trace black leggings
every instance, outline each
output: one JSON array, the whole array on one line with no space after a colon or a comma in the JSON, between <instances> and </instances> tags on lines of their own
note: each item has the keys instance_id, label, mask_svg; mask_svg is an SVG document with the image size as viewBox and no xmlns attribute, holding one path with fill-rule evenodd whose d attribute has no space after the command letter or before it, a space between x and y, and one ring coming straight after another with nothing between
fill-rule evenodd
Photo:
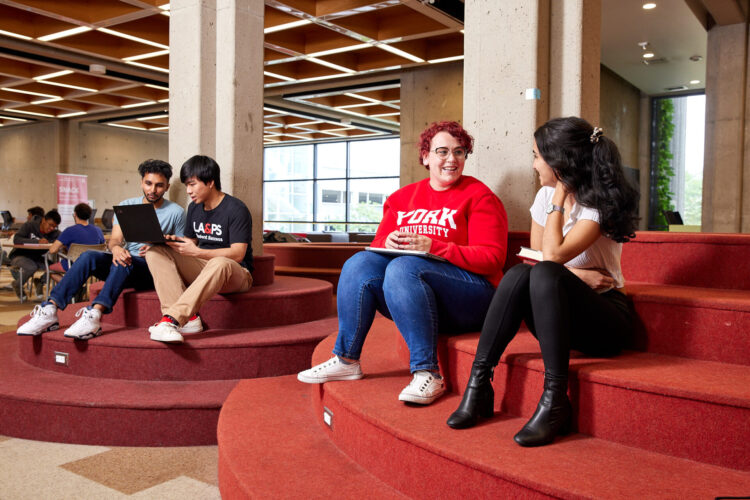
<instances>
[{"instance_id":1,"label":"black leggings","mask_svg":"<svg viewBox=\"0 0 750 500\"><path fill-rule=\"evenodd\" d=\"M546 372L553 377L567 377L571 348L592 356L611 356L619 353L630 338L633 327L633 315L625 295L613 289L600 295L562 265L547 260L535 265L519 264L510 269L500 282L490 305L482 330L477 349L475 360L493 366L497 365L503 352L516 334L523 319L539 342Z\"/></svg>"}]
</instances>

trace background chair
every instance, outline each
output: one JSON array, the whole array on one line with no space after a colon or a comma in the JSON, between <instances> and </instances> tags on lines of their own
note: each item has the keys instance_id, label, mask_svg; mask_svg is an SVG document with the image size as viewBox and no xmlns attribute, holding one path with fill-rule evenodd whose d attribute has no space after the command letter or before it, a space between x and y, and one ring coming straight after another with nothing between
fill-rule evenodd
<instances>
[{"instance_id":1,"label":"background chair","mask_svg":"<svg viewBox=\"0 0 750 500\"><path fill-rule=\"evenodd\" d=\"M0 230L6 231L11 229L13 224L13 218L10 212L6 210L2 210L4 211L0 211L0 215L2 216L2 225L0 228Z\"/></svg>"},{"instance_id":2,"label":"background chair","mask_svg":"<svg viewBox=\"0 0 750 500\"><path fill-rule=\"evenodd\" d=\"M107 251L106 244L86 245L84 244L72 243L66 253L58 252L57 256L61 259L67 260L69 269L82 253L90 250L99 251ZM46 281L46 294L48 298L52 285L52 275L62 276L66 273L59 262L54 262L55 256L48 253L45 255ZM79 292L75 295L72 302L87 300L88 295L88 285L97 279L91 276Z\"/></svg>"},{"instance_id":3,"label":"background chair","mask_svg":"<svg viewBox=\"0 0 750 500\"><path fill-rule=\"evenodd\" d=\"M672 211L664 210L663 213L668 224L671 225L683 225L683 219L678 211Z\"/></svg>"},{"instance_id":4,"label":"background chair","mask_svg":"<svg viewBox=\"0 0 750 500\"><path fill-rule=\"evenodd\" d=\"M103 211L101 219L101 223L104 232L111 232L113 224L114 210L110 208L108 208Z\"/></svg>"}]
</instances>

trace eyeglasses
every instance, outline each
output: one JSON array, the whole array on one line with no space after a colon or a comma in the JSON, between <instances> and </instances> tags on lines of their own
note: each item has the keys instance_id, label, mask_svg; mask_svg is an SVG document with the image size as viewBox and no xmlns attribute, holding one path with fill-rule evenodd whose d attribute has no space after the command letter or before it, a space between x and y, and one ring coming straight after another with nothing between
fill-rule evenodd
<instances>
[{"instance_id":1,"label":"eyeglasses","mask_svg":"<svg viewBox=\"0 0 750 500\"><path fill-rule=\"evenodd\" d=\"M443 159L447 159L451 152L449 148L445 147L439 147L434 150L434 152L439 158ZM464 159L468 154L466 150L462 148L457 148L452 151L453 157L458 160Z\"/></svg>"}]
</instances>

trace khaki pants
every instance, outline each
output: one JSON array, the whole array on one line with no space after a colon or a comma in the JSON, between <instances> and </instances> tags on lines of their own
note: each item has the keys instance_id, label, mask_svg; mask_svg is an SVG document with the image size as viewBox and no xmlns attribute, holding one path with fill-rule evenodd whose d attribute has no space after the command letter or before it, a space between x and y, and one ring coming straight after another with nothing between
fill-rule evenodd
<instances>
[{"instance_id":1,"label":"khaki pants","mask_svg":"<svg viewBox=\"0 0 750 500\"><path fill-rule=\"evenodd\" d=\"M236 262L226 257L215 257L208 260L182 255L165 245L158 245L149 249L145 256L160 301L162 314L171 316L183 326L192 315L196 313L204 303L217 293L233 293L248 291L252 285L252 277L249 271Z\"/></svg>"}]
</instances>

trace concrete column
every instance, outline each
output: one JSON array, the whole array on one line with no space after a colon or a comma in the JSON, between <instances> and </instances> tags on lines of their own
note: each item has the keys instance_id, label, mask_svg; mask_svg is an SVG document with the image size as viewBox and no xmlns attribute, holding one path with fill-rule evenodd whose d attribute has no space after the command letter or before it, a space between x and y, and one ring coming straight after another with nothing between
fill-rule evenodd
<instances>
[{"instance_id":1,"label":"concrete column","mask_svg":"<svg viewBox=\"0 0 750 500\"><path fill-rule=\"evenodd\" d=\"M510 230L528 231L530 226L529 209L537 189L532 163L533 131L547 119L549 110L548 82L549 76L549 2L545 0L502 0L473 0L465 3L464 76L464 124L475 136L475 153L466 164L465 173L477 177L488 185L502 200L508 213ZM533 96L533 89L539 89L541 99L526 98Z\"/></svg>"},{"instance_id":2,"label":"concrete column","mask_svg":"<svg viewBox=\"0 0 750 500\"><path fill-rule=\"evenodd\" d=\"M599 122L601 39L601 0L567 0L550 2L550 106L549 111L550 117L571 116L580 116L596 126Z\"/></svg>"},{"instance_id":3,"label":"concrete column","mask_svg":"<svg viewBox=\"0 0 750 500\"><path fill-rule=\"evenodd\" d=\"M216 0L173 0L170 5L170 79L169 160L175 171L169 198L185 206L186 202L184 187L179 181L179 170L183 162L195 154L215 156L216 54Z\"/></svg>"},{"instance_id":4,"label":"concrete column","mask_svg":"<svg viewBox=\"0 0 750 500\"><path fill-rule=\"evenodd\" d=\"M750 231L750 217L746 218L747 223L743 224L743 213L748 213L748 208L743 201L743 193L748 191L744 188L743 169L746 146L745 119L748 54L748 29L746 23L725 26L714 26L708 33L706 76L706 119L703 185L702 232L729 232Z\"/></svg>"},{"instance_id":5,"label":"concrete column","mask_svg":"<svg viewBox=\"0 0 750 500\"><path fill-rule=\"evenodd\" d=\"M217 12L216 96L220 97L216 101L216 159L222 170L222 189L245 202L253 217L253 255L262 255L263 173L263 62L263 30L264 0L217 0Z\"/></svg>"},{"instance_id":6,"label":"concrete column","mask_svg":"<svg viewBox=\"0 0 750 500\"><path fill-rule=\"evenodd\" d=\"M436 121L449 120L463 122L463 63L455 62L417 68L405 71L401 76L400 124L401 128L401 176L400 181L401 187L428 177L428 172L418 159L418 144L420 135L427 126ZM472 135L476 131L468 130Z\"/></svg>"}]
</instances>

